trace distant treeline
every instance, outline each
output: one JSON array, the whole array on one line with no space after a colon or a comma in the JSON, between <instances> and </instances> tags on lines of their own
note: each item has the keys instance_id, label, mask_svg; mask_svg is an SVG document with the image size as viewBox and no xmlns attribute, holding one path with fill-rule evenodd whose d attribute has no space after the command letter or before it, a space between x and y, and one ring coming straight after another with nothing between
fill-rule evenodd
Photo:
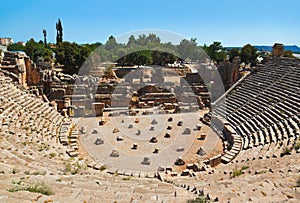
<instances>
[{"instance_id":1,"label":"distant treeline","mask_svg":"<svg viewBox=\"0 0 300 203\"><path fill-rule=\"evenodd\" d=\"M79 69L92 52L99 54L102 62L117 62L119 66L136 65L164 65L167 63L172 63L177 60L192 61L198 61L207 54L211 60L217 63L227 58L231 60L236 56L240 56L242 62L255 64L257 56L258 56L257 49L249 44L240 49L233 48L229 51L222 46L221 42L214 42L210 45L206 45L202 46L198 45L195 38L189 39L191 40L183 39L177 46L169 42L161 42L161 39L155 34L151 34L147 35L143 34L136 37L132 35L129 38L127 43L118 43L114 37L110 36L108 40L104 43L81 44L64 41L59 41L55 44L47 43L46 39L36 42L33 38L26 42L25 46L17 43L8 46L8 50L19 51L24 51L35 62L41 59L45 61L54 60L55 63L62 66L65 73L73 74L78 72Z\"/></svg>"}]
</instances>

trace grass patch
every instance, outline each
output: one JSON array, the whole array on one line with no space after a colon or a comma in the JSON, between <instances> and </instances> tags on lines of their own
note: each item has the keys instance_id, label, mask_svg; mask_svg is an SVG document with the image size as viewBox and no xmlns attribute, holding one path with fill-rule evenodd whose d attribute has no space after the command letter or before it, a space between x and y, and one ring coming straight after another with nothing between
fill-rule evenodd
<instances>
[{"instance_id":1,"label":"grass patch","mask_svg":"<svg viewBox=\"0 0 300 203\"><path fill-rule=\"evenodd\" d=\"M27 131L30 129L28 128L30 127L26 126L22 128Z\"/></svg>"},{"instance_id":2,"label":"grass patch","mask_svg":"<svg viewBox=\"0 0 300 203\"><path fill-rule=\"evenodd\" d=\"M47 173L45 171L43 172L36 171L31 174L32 175L45 175Z\"/></svg>"},{"instance_id":3,"label":"grass patch","mask_svg":"<svg viewBox=\"0 0 300 203\"><path fill-rule=\"evenodd\" d=\"M187 203L209 203L210 201L204 196L199 196L194 199L189 199L188 198Z\"/></svg>"},{"instance_id":4,"label":"grass patch","mask_svg":"<svg viewBox=\"0 0 300 203\"><path fill-rule=\"evenodd\" d=\"M242 175L242 170L240 169L234 169L232 173L232 176L233 178L238 176Z\"/></svg>"},{"instance_id":5,"label":"grass patch","mask_svg":"<svg viewBox=\"0 0 300 203\"><path fill-rule=\"evenodd\" d=\"M9 192L26 191L28 191L34 193L40 193L49 196L49 195L53 195L54 193L50 187L43 182L38 182L33 184L27 183L20 181L14 182L16 181L12 181L12 184L14 184L14 188L8 189Z\"/></svg>"},{"instance_id":6,"label":"grass patch","mask_svg":"<svg viewBox=\"0 0 300 203\"><path fill-rule=\"evenodd\" d=\"M29 171L25 171L24 174L27 175L36 175L34 176L39 175L44 175L47 173L45 171L43 172L36 171L31 173Z\"/></svg>"},{"instance_id":7,"label":"grass patch","mask_svg":"<svg viewBox=\"0 0 300 203\"><path fill-rule=\"evenodd\" d=\"M279 155L282 157L286 155L290 155L292 150L292 148L285 147L283 150L283 152Z\"/></svg>"},{"instance_id":8,"label":"grass patch","mask_svg":"<svg viewBox=\"0 0 300 203\"><path fill-rule=\"evenodd\" d=\"M56 153L51 153L49 154L51 158L52 158L56 157Z\"/></svg>"},{"instance_id":9,"label":"grass patch","mask_svg":"<svg viewBox=\"0 0 300 203\"><path fill-rule=\"evenodd\" d=\"M38 146L38 151L40 152L45 150L45 151L49 150L49 145L48 145L44 143L42 143L42 144Z\"/></svg>"},{"instance_id":10,"label":"grass patch","mask_svg":"<svg viewBox=\"0 0 300 203\"><path fill-rule=\"evenodd\" d=\"M16 168L13 168L12 171L13 174L15 174L19 172Z\"/></svg>"},{"instance_id":11,"label":"grass patch","mask_svg":"<svg viewBox=\"0 0 300 203\"><path fill-rule=\"evenodd\" d=\"M295 145L294 149L295 147L295 151L296 150L300 149L300 142L299 142Z\"/></svg>"},{"instance_id":12,"label":"grass patch","mask_svg":"<svg viewBox=\"0 0 300 203\"><path fill-rule=\"evenodd\" d=\"M121 180L125 180L126 181L131 179L131 177L127 176L129 177L125 177Z\"/></svg>"},{"instance_id":13,"label":"grass patch","mask_svg":"<svg viewBox=\"0 0 300 203\"><path fill-rule=\"evenodd\" d=\"M248 166L242 166L242 169L240 170L246 170L250 167Z\"/></svg>"},{"instance_id":14,"label":"grass patch","mask_svg":"<svg viewBox=\"0 0 300 203\"><path fill-rule=\"evenodd\" d=\"M82 164L81 164L77 161L74 163L71 162L71 160L67 160L69 161L65 162L65 170L66 172L70 172L73 175L77 174L80 170L85 170L87 167L86 163Z\"/></svg>"},{"instance_id":15,"label":"grass patch","mask_svg":"<svg viewBox=\"0 0 300 203\"><path fill-rule=\"evenodd\" d=\"M102 165L100 168L100 171L102 171L106 170L107 166L106 165Z\"/></svg>"},{"instance_id":16,"label":"grass patch","mask_svg":"<svg viewBox=\"0 0 300 203\"><path fill-rule=\"evenodd\" d=\"M296 183L296 187L300 187L300 177L299 177Z\"/></svg>"},{"instance_id":17,"label":"grass patch","mask_svg":"<svg viewBox=\"0 0 300 203\"><path fill-rule=\"evenodd\" d=\"M249 168L249 166L242 166L242 168L240 169L235 168L232 172L231 177L234 178L243 174L243 170L245 170Z\"/></svg>"}]
</instances>

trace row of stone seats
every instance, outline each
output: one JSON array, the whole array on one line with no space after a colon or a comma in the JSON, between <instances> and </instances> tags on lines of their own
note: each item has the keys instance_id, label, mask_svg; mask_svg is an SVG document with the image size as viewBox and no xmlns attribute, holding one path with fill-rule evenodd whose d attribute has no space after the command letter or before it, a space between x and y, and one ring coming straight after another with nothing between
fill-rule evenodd
<instances>
[{"instance_id":1,"label":"row of stone seats","mask_svg":"<svg viewBox=\"0 0 300 203\"><path fill-rule=\"evenodd\" d=\"M1 103L0 112L0 130L3 136L19 135L22 142L31 141L35 141L39 143L46 142L52 138L56 138L59 132L62 123L64 119L49 103L45 103L42 99L36 96L25 91L20 90L15 84L13 84L11 78L4 76L0 71L0 105Z\"/></svg>"},{"instance_id":2,"label":"row of stone seats","mask_svg":"<svg viewBox=\"0 0 300 203\"><path fill-rule=\"evenodd\" d=\"M59 134L59 140L61 144L68 147L66 151L67 154L71 157L77 157L78 155L78 148L79 150L78 141L79 134L78 130L74 130L75 126L73 122L67 121L68 122L63 122L63 124L61 126Z\"/></svg>"},{"instance_id":3,"label":"row of stone seats","mask_svg":"<svg viewBox=\"0 0 300 203\"><path fill-rule=\"evenodd\" d=\"M229 148L231 149L225 149L224 154L222 154L221 158L221 162L226 164L227 163L231 162L240 152L242 145L242 140L240 136L235 134L232 135L233 139L233 145Z\"/></svg>"},{"instance_id":4,"label":"row of stone seats","mask_svg":"<svg viewBox=\"0 0 300 203\"><path fill-rule=\"evenodd\" d=\"M8 77L2 75L0 69L0 135L2 155L0 159L1 168L6 171L10 171L14 168L18 168L18 170L27 170L31 171L47 169L47 166L55 166L54 156L64 157L67 156L59 144L57 144L57 139L62 122L66 120L55 108L51 107L49 103L45 103L42 99L32 94L30 94L28 90L22 90ZM36 161L43 157L43 162Z\"/></svg>"},{"instance_id":5,"label":"row of stone seats","mask_svg":"<svg viewBox=\"0 0 300 203\"><path fill-rule=\"evenodd\" d=\"M296 139L299 135L300 120L299 113L300 108L299 104L300 98L300 74L299 60L293 60L293 64L288 62L290 61L286 59L271 61L264 66L261 71L254 73L244 80L241 85L231 92L227 99L226 103L220 104L214 109L213 114L226 118L243 140L243 148L245 149L255 147L273 142L277 143L278 142L285 139Z\"/></svg>"},{"instance_id":6,"label":"row of stone seats","mask_svg":"<svg viewBox=\"0 0 300 203\"><path fill-rule=\"evenodd\" d=\"M241 151L234 161L232 161L232 163L237 162L243 162L250 161L250 162L256 159L261 159L278 158L286 149L290 149L290 150L294 148L295 144L299 143L298 142L297 140L290 140L286 139L276 143L270 143L270 145L261 145L257 147L256 146L256 150L245 150ZM293 153L297 152L294 149Z\"/></svg>"}]
</instances>

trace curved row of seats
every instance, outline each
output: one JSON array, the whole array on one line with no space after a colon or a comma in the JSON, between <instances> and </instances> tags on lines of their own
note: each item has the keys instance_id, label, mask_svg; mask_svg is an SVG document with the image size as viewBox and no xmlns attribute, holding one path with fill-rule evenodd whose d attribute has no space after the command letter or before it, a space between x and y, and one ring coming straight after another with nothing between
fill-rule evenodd
<instances>
[{"instance_id":1,"label":"curved row of seats","mask_svg":"<svg viewBox=\"0 0 300 203\"><path fill-rule=\"evenodd\" d=\"M224 103L217 104L212 113L214 117L222 117L227 120L236 132L243 139L243 149L247 149L272 143L277 143L286 139L292 142L296 140L300 134L300 60L296 59L277 58L269 61L262 67L247 77L236 89L229 93Z\"/></svg>"},{"instance_id":2,"label":"curved row of seats","mask_svg":"<svg viewBox=\"0 0 300 203\"><path fill-rule=\"evenodd\" d=\"M10 79L4 76L0 77L1 78L0 85L0 115L1 117L0 124L2 131L6 132L14 132L17 134L23 132L23 129L27 129L26 132L31 132L36 131L41 133L38 134L44 136L49 135L53 137L57 135L60 126L63 120L63 118L54 108L49 106L49 104L44 102L39 98L32 94L29 94L25 92L20 90L14 85Z\"/></svg>"},{"instance_id":3,"label":"curved row of seats","mask_svg":"<svg viewBox=\"0 0 300 203\"><path fill-rule=\"evenodd\" d=\"M73 125L50 105L51 104L45 102L40 98L30 93L26 90L24 91L19 89L17 85L13 83L12 79L6 76L0 72L0 134L1 142L6 144L1 145L2 157L2 163L5 163L8 158L15 160L15 164L9 167L17 167L19 162L20 165L29 164L46 164L47 163L33 163L32 160L34 160L38 157L47 155L49 158L49 154L59 154L62 152L61 145L57 144L58 140L63 124L70 126ZM47 164L51 165L51 160L45 160L50 162Z\"/></svg>"}]
</instances>

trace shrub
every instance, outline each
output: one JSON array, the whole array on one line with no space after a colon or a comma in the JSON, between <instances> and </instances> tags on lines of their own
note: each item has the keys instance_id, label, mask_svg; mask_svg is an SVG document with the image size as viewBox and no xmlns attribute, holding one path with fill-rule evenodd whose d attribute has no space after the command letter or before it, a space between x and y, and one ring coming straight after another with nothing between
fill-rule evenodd
<instances>
[{"instance_id":1,"label":"shrub","mask_svg":"<svg viewBox=\"0 0 300 203\"><path fill-rule=\"evenodd\" d=\"M14 188L8 189L9 192L26 191L32 192L35 193L40 193L49 196L49 195L53 195L54 193L51 188L44 183L45 182L40 182L32 184L26 183L19 181L17 182L11 182L16 185L15 186Z\"/></svg>"},{"instance_id":2,"label":"shrub","mask_svg":"<svg viewBox=\"0 0 300 203\"><path fill-rule=\"evenodd\" d=\"M71 160L67 160L69 161L65 162L65 170L66 172L70 172L73 175L77 174L81 169L85 170L87 168L86 164L81 165L78 161L75 163L71 163Z\"/></svg>"},{"instance_id":3,"label":"shrub","mask_svg":"<svg viewBox=\"0 0 300 203\"><path fill-rule=\"evenodd\" d=\"M233 178L238 176L242 175L242 170L240 169L234 169L232 173L232 176Z\"/></svg>"},{"instance_id":4,"label":"shrub","mask_svg":"<svg viewBox=\"0 0 300 203\"><path fill-rule=\"evenodd\" d=\"M206 197L202 196L199 196L194 199L191 199L187 200L187 203L209 203L209 201Z\"/></svg>"},{"instance_id":5,"label":"shrub","mask_svg":"<svg viewBox=\"0 0 300 203\"><path fill-rule=\"evenodd\" d=\"M102 171L106 170L107 166L106 168L106 165L102 165L100 168L100 171Z\"/></svg>"},{"instance_id":6,"label":"shrub","mask_svg":"<svg viewBox=\"0 0 300 203\"><path fill-rule=\"evenodd\" d=\"M51 153L49 154L51 158L54 158L56 155L56 153Z\"/></svg>"},{"instance_id":7,"label":"shrub","mask_svg":"<svg viewBox=\"0 0 300 203\"><path fill-rule=\"evenodd\" d=\"M283 151L280 156L282 157L286 155L290 155L292 150L292 148L285 147Z\"/></svg>"},{"instance_id":8,"label":"shrub","mask_svg":"<svg viewBox=\"0 0 300 203\"><path fill-rule=\"evenodd\" d=\"M121 180L126 180L126 181L131 179L131 177L129 176L127 177L125 177Z\"/></svg>"},{"instance_id":9,"label":"shrub","mask_svg":"<svg viewBox=\"0 0 300 203\"><path fill-rule=\"evenodd\" d=\"M242 166L242 168L240 169L235 168L232 172L232 175L231 175L233 178L239 176L243 174L243 170L245 170L249 168L249 166Z\"/></svg>"},{"instance_id":10,"label":"shrub","mask_svg":"<svg viewBox=\"0 0 300 203\"><path fill-rule=\"evenodd\" d=\"M296 150L300 149L300 142L299 142L295 145L294 149L295 147L295 151Z\"/></svg>"}]
</instances>

